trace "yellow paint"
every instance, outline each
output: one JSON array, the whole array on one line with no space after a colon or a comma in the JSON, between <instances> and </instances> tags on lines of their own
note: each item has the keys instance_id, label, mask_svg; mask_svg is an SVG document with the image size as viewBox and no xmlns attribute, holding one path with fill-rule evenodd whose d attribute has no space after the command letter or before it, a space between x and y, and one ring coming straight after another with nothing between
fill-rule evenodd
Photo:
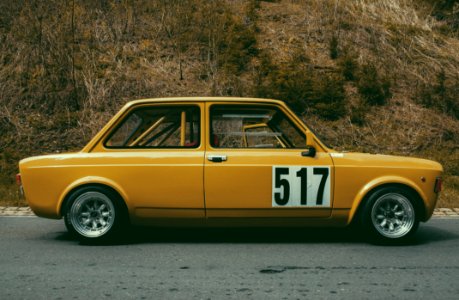
<instances>
[{"instance_id":1,"label":"yellow paint","mask_svg":"<svg viewBox=\"0 0 459 300\"><path fill-rule=\"evenodd\" d=\"M181 140L180 144L182 147L185 146L186 134L186 113L187 112L183 111L181 113Z\"/></svg>"},{"instance_id":2,"label":"yellow paint","mask_svg":"<svg viewBox=\"0 0 459 300\"><path fill-rule=\"evenodd\" d=\"M398 183L409 186L419 194L425 206L425 221L431 216L437 200L434 190L435 178L442 175L442 166L436 162L413 158L357 153L339 153L327 148L288 108L284 103L276 100L231 98L188 98L152 99L132 101L119 111L95 137L79 153L58 154L26 158L19 163L26 199L36 215L51 218L60 218L63 201L71 190L87 184L100 184L108 186L117 191L126 203L131 220L135 224L175 219L169 225L180 224L185 219L194 220L195 224L226 225L248 224L286 226L295 224L343 226L349 223L365 196L375 188L384 184ZM215 104L234 105L272 105L282 111L306 136L307 141L304 149L230 149L212 148L210 144L209 121L210 107ZM135 108L149 106L196 105L201 109L200 144L197 148L161 149L107 149L103 144L112 130ZM302 208L272 207L272 165L299 166L330 166L331 207ZM182 112L180 141L181 145L185 144L186 117ZM308 146L314 147L317 152L315 158L300 155ZM206 159L210 155L226 155L227 161L213 162Z\"/></svg>"}]
</instances>

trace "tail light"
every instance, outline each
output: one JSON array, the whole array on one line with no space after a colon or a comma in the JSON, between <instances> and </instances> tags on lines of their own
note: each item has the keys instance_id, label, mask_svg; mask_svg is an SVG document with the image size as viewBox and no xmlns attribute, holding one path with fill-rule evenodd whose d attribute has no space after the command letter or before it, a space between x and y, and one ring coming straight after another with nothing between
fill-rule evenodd
<instances>
[{"instance_id":1,"label":"tail light","mask_svg":"<svg viewBox=\"0 0 459 300\"><path fill-rule=\"evenodd\" d=\"M441 192L442 188L442 179L441 177L437 177L435 183L434 192L437 193Z\"/></svg>"},{"instance_id":2,"label":"tail light","mask_svg":"<svg viewBox=\"0 0 459 300\"><path fill-rule=\"evenodd\" d=\"M18 186L22 186L22 181L21 174L19 173L17 174L16 175L16 182Z\"/></svg>"}]
</instances>

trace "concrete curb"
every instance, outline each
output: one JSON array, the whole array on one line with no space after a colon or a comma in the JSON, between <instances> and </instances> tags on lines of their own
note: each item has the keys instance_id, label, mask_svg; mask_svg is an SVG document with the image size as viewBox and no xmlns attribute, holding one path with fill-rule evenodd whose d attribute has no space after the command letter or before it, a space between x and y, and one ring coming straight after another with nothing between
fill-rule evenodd
<instances>
[{"instance_id":1,"label":"concrete curb","mask_svg":"<svg viewBox=\"0 0 459 300\"><path fill-rule=\"evenodd\" d=\"M0 206L0 216L35 216L35 215L29 207L10 207Z\"/></svg>"},{"instance_id":2,"label":"concrete curb","mask_svg":"<svg viewBox=\"0 0 459 300\"><path fill-rule=\"evenodd\" d=\"M35 215L29 207L10 207L0 206L0 216L35 216ZM459 217L459 208L438 208L434 210L433 217Z\"/></svg>"},{"instance_id":3,"label":"concrete curb","mask_svg":"<svg viewBox=\"0 0 459 300\"><path fill-rule=\"evenodd\" d=\"M434 212L433 216L436 217L459 217L459 208L438 208L434 210Z\"/></svg>"}]
</instances>

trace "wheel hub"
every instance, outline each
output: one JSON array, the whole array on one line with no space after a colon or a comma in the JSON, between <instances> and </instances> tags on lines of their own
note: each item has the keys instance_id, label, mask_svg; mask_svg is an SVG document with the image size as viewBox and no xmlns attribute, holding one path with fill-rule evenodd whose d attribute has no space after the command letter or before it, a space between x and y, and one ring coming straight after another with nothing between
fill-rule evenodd
<instances>
[{"instance_id":1,"label":"wheel hub","mask_svg":"<svg viewBox=\"0 0 459 300\"><path fill-rule=\"evenodd\" d=\"M77 232L86 237L94 238L102 236L110 230L114 223L115 213L115 209L110 199L104 194L95 191L93 192L88 192L83 194L78 197L73 204L70 211L70 221Z\"/></svg>"}]
</instances>

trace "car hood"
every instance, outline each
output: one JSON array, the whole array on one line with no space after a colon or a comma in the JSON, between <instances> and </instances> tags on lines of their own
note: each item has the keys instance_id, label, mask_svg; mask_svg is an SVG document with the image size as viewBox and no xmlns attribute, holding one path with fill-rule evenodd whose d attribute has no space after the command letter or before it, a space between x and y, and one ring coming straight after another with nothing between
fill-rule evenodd
<instances>
[{"instance_id":1,"label":"car hood","mask_svg":"<svg viewBox=\"0 0 459 300\"><path fill-rule=\"evenodd\" d=\"M424 159L411 157L387 155L363 153L347 152L334 152L330 154L336 166L337 165L355 165L379 167L386 167L409 168L426 169L439 171L443 171L442 165L435 161Z\"/></svg>"}]
</instances>

